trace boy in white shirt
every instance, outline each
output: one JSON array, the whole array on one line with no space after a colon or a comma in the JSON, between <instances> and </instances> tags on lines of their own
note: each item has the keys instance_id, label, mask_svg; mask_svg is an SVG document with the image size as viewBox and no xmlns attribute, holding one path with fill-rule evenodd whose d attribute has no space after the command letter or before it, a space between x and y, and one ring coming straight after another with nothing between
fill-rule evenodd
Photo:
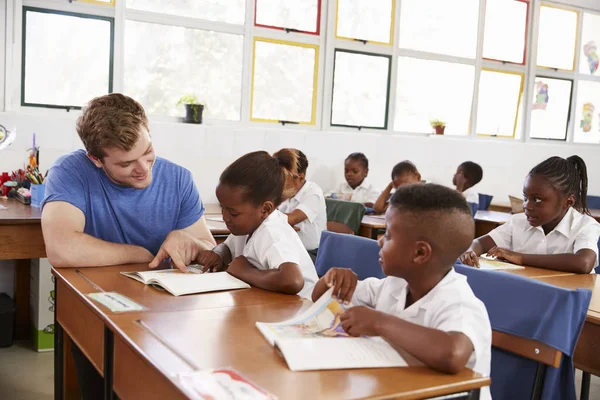
<instances>
[{"instance_id":1,"label":"boy in white shirt","mask_svg":"<svg viewBox=\"0 0 600 400\"><path fill-rule=\"evenodd\" d=\"M288 223L292 226L296 226L301 230L297 233L305 248L316 255L315 251L319 245L322 231L327 230L327 216L326 205L323 193L320 187L316 184L312 182L306 181L306 173L308 166L308 160L305 154L301 150L284 148L273 155L284 161L284 166L290 173L287 184L286 195L291 197L281 203L278 210L287 215ZM297 160L297 162L292 162L292 160Z\"/></svg>"},{"instance_id":2,"label":"boy in white shirt","mask_svg":"<svg viewBox=\"0 0 600 400\"><path fill-rule=\"evenodd\" d=\"M468 203L475 204L479 204L479 194L473 187L482 180L483 172L481 166L471 161L466 161L459 165L455 174L453 177L453 185L455 185L457 190L463 195Z\"/></svg>"},{"instance_id":3,"label":"boy in white shirt","mask_svg":"<svg viewBox=\"0 0 600 400\"><path fill-rule=\"evenodd\" d=\"M381 265L387 279L370 278L357 283L357 276L350 269L334 268L316 283L312 296L314 302L332 286L334 295L339 301L356 304L342 315L341 319L344 330L352 336L381 336L394 347L407 351L429 367L447 373L457 373L464 368L470 368L485 376L489 376L491 355L491 327L485 306L473 293L464 276L456 273L452 267L458 256L468 247L474 232L474 224L469 207L462 196L454 190L436 184L416 184L400 187L392 197L386 215L386 235L379 240ZM490 398L489 387L481 391L481 398Z\"/></svg>"},{"instance_id":4,"label":"boy in white shirt","mask_svg":"<svg viewBox=\"0 0 600 400\"><path fill-rule=\"evenodd\" d=\"M346 182L341 183L337 190L332 192L328 197L336 198L361 203L372 209L380 193L373 185L368 182L367 177L369 170L369 162L366 156L362 153L356 152L349 155L345 161L345 178Z\"/></svg>"}]
</instances>

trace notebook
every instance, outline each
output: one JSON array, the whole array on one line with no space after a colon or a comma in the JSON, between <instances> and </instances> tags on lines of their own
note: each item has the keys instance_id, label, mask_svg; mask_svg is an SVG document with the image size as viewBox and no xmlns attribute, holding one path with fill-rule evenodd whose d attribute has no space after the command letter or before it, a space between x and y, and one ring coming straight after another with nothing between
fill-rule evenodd
<instances>
[{"instance_id":1,"label":"notebook","mask_svg":"<svg viewBox=\"0 0 600 400\"><path fill-rule=\"evenodd\" d=\"M147 285L153 285L162 288L175 296L216 291L250 288L250 285L234 277L226 272L202 273L200 267L196 265L188 266L188 272L183 272L177 269L172 269L155 271L135 272L121 272L122 275L131 278Z\"/></svg>"},{"instance_id":2,"label":"notebook","mask_svg":"<svg viewBox=\"0 0 600 400\"><path fill-rule=\"evenodd\" d=\"M496 258L490 257L486 254L482 254L479 258L480 269L487 270L514 270L525 269L525 267L497 260Z\"/></svg>"},{"instance_id":3,"label":"notebook","mask_svg":"<svg viewBox=\"0 0 600 400\"><path fill-rule=\"evenodd\" d=\"M331 297L333 287L307 310L296 316L286 321L275 323L267 323L257 322L256 326L270 344L278 348L287 363L290 370L295 371L364 368L403 367L408 365L404 360L389 344L379 337L351 337L344 331L340 321L340 315L348 308Z\"/></svg>"}]
</instances>

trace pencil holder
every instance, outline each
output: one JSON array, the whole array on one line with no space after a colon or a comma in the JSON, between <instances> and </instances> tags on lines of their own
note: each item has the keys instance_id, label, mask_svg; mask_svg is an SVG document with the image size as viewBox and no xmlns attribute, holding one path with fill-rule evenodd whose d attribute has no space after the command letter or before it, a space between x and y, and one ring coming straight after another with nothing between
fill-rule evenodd
<instances>
[{"instance_id":1,"label":"pencil holder","mask_svg":"<svg viewBox=\"0 0 600 400\"><path fill-rule=\"evenodd\" d=\"M45 184L31 184L30 190L31 192L31 206L35 207L40 208L45 195Z\"/></svg>"}]
</instances>

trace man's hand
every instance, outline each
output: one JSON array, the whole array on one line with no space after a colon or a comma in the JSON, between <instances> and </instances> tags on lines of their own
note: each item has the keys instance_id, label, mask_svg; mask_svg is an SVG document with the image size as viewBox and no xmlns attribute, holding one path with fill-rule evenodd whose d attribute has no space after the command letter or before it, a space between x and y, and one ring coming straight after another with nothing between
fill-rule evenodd
<instances>
[{"instance_id":1,"label":"man's hand","mask_svg":"<svg viewBox=\"0 0 600 400\"><path fill-rule=\"evenodd\" d=\"M151 268L155 268L164 260L171 257L171 265L184 272L187 272L187 266L193 262L204 248L192 235L181 230L177 230L169 233L159 250L157 254L149 265Z\"/></svg>"}]
</instances>

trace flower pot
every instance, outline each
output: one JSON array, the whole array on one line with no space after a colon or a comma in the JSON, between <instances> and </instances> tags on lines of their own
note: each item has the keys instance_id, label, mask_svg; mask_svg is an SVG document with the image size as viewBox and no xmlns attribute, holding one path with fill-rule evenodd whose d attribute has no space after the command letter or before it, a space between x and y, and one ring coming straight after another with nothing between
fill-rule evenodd
<instances>
[{"instance_id":1,"label":"flower pot","mask_svg":"<svg viewBox=\"0 0 600 400\"><path fill-rule=\"evenodd\" d=\"M189 123L202 124L202 117L204 105L198 104L185 104L185 113L184 122Z\"/></svg>"},{"instance_id":2,"label":"flower pot","mask_svg":"<svg viewBox=\"0 0 600 400\"><path fill-rule=\"evenodd\" d=\"M435 134L439 135L443 135L444 134L445 126L436 126L434 127L435 131Z\"/></svg>"}]
</instances>

